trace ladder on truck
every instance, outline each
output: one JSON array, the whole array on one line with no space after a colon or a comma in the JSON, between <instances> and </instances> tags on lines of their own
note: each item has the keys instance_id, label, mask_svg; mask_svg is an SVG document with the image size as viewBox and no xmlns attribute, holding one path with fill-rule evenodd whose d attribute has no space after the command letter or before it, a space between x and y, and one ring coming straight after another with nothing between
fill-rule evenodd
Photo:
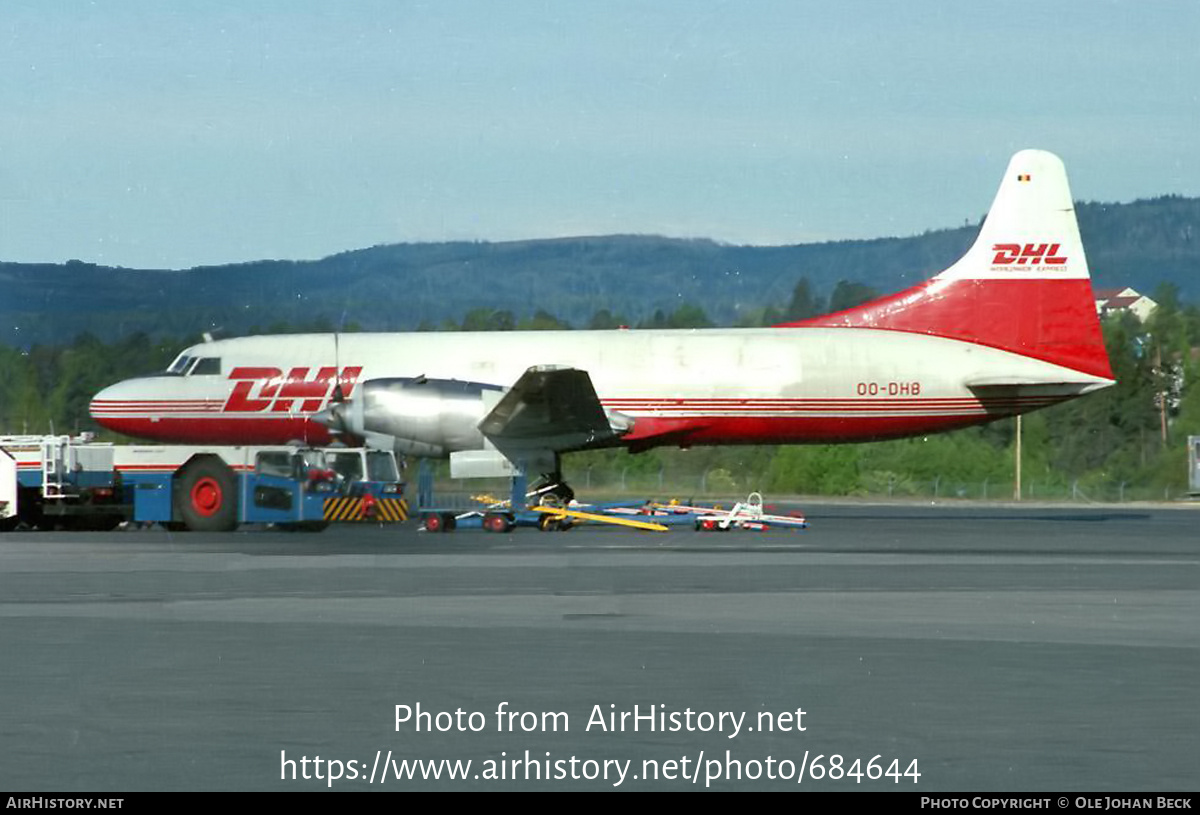
<instances>
[{"instance_id":1,"label":"ladder on truck","mask_svg":"<svg viewBox=\"0 0 1200 815\"><path fill-rule=\"evenodd\" d=\"M63 450L69 443L69 438L52 436L43 438L40 445L41 449L42 492L43 498L64 498L64 480L63 476L64 462Z\"/></svg>"}]
</instances>

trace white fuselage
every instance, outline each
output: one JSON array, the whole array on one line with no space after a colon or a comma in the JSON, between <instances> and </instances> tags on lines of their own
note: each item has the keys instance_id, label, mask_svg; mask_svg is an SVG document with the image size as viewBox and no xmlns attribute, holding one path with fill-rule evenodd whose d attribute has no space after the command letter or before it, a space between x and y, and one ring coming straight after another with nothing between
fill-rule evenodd
<instances>
[{"instance_id":1,"label":"white fuselage","mask_svg":"<svg viewBox=\"0 0 1200 815\"><path fill-rule=\"evenodd\" d=\"M663 444L798 443L888 438L951 429L1033 409L1108 384L1107 380L991 347L912 332L855 328L734 329L287 335L220 340L191 347L183 355L210 360L201 373L154 376L123 381L95 396L92 414L103 425L134 436L168 442L279 444L294 439L319 440L324 431L309 418L328 404L338 380L350 400L357 386L371 379L424 376L509 387L532 365L560 365L587 371L603 407L634 419L634 429L621 441L646 447ZM968 383L995 380L1072 384L1061 391L1009 389L1002 396L980 396Z\"/></svg>"}]
</instances>

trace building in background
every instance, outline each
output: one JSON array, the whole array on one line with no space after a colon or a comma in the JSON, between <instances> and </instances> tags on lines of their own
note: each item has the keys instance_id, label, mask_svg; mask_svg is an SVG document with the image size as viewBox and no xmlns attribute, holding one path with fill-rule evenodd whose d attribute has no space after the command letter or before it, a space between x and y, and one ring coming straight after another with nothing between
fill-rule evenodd
<instances>
[{"instance_id":1,"label":"building in background","mask_svg":"<svg viewBox=\"0 0 1200 815\"><path fill-rule=\"evenodd\" d=\"M1145 322L1157 307L1157 303L1150 298L1129 287L1124 288L1100 289L1094 291L1095 303L1098 315L1103 318L1111 314L1127 311L1133 313L1140 321Z\"/></svg>"}]
</instances>

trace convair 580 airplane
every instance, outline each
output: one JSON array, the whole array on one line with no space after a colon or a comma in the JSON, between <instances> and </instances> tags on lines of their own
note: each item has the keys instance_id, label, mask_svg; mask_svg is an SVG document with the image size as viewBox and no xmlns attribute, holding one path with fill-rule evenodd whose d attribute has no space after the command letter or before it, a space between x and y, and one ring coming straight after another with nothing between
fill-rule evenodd
<instances>
[{"instance_id":1,"label":"convair 580 airplane","mask_svg":"<svg viewBox=\"0 0 1200 815\"><path fill-rule=\"evenodd\" d=\"M618 445L637 451L663 445L857 442L947 431L1041 408L1114 384L1092 297L1087 265L1063 165L1049 152L1026 150L1013 157L976 242L956 264L921 285L840 313L771 328L471 333L335 334L248 337L207 342L186 349L163 374L119 382L95 396L90 411L100 425L131 436L164 442L224 444L322 442L342 433L419 456L449 456L455 477L504 474L519 465L558 481L560 453Z\"/></svg>"}]
</instances>

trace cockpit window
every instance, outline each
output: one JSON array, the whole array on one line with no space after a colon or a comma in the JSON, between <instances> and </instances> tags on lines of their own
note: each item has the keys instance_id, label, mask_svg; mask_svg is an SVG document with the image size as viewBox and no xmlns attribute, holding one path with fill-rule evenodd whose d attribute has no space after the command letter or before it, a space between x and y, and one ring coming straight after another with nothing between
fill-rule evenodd
<instances>
[{"instance_id":1,"label":"cockpit window","mask_svg":"<svg viewBox=\"0 0 1200 815\"><path fill-rule=\"evenodd\" d=\"M217 375L221 373L221 362L220 358L199 358L191 370L189 375Z\"/></svg>"},{"instance_id":2,"label":"cockpit window","mask_svg":"<svg viewBox=\"0 0 1200 815\"><path fill-rule=\"evenodd\" d=\"M183 374L194 359L185 351L178 356L167 369L167 373L179 374Z\"/></svg>"}]
</instances>

